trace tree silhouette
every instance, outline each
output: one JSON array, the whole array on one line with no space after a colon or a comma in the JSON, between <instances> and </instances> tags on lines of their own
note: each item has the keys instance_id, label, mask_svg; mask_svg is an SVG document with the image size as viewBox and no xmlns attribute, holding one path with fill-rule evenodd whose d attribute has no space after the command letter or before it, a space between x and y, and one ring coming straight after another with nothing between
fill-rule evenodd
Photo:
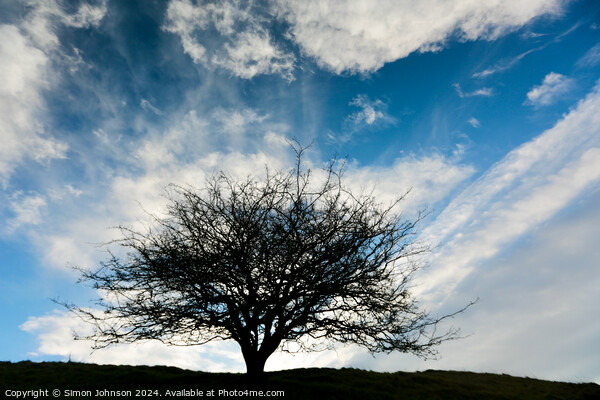
<instances>
[{"instance_id":1,"label":"tree silhouette","mask_svg":"<svg viewBox=\"0 0 600 400\"><path fill-rule=\"evenodd\" d=\"M107 295L97 303L106 311L100 314L71 304L67 307L95 325L95 332L86 339L95 339L95 348L101 348L116 343L155 339L172 345L199 345L215 340L234 340L239 344L249 374L262 374L268 357L279 348L285 351L314 350L337 342L358 344L373 352L408 352L426 358L436 354L435 347L444 341L458 337L454 327L442 333L436 332L438 322L462 311L436 318L421 310L409 291L411 278L421 265L413 260L428 249L414 241L415 228L422 214L413 221L405 219L394 210L403 197L386 207L377 203L372 195L355 195L342 184L344 164L334 160L330 162L319 179L301 163L305 148L296 147L296 166L288 172L267 172L263 182L253 179L237 180L222 173L211 177L203 189L174 186L167 190L168 212L166 217L154 217L152 227L143 232L120 226L122 236L117 242L129 251L123 260L113 255L96 270L80 269L83 279Z\"/></svg>"}]
</instances>

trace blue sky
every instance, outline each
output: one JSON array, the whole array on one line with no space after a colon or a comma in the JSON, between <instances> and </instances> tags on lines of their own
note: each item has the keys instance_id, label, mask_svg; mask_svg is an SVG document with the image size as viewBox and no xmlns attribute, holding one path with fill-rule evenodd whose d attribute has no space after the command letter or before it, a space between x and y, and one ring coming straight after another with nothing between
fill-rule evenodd
<instances>
[{"instance_id":1,"label":"blue sky","mask_svg":"<svg viewBox=\"0 0 600 400\"><path fill-rule=\"evenodd\" d=\"M374 186L377 197L386 202L412 188L403 206L408 217L425 206L433 212L421 225L420 238L435 246L416 282L415 293L434 314L450 311L479 296L481 302L453 321L469 337L440 346L441 359L427 362L402 354L372 356L357 347L338 347L335 351L291 356L277 353L267 362L267 369L316 366L348 366L384 371L431 369L451 369L496 372L567 381L600 381L600 262L600 4L594 1L541 0L492 2L452 1L220 1L81 1L29 0L0 3L0 299L3 327L0 336L0 360L71 360L102 363L163 364L210 371L244 371L243 361L235 343L217 343L195 348L168 348L156 343L121 346L91 353L89 343L72 341L72 331L88 329L49 300L57 297L84 305L99 294L78 284L70 265L96 266L107 254L96 245L115 237L114 225L142 226L145 210L157 213L164 209L163 186L174 183L201 185L205 177L220 169L242 177L250 173L260 177L265 167L288 168L293 158L285 139L313 142L307 162L316 168L335 154L348 157L347 183L357 190Z\"/></svg>"}]
</instances>

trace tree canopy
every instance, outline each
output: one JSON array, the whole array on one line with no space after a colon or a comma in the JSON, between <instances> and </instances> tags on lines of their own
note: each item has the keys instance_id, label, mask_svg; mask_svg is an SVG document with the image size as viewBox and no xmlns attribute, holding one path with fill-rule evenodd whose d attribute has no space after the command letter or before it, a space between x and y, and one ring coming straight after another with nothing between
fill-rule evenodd
<instances>
[{"instance_id":1,"label":"tree canopy","mask_svg":"<svg viewBox=\"0 0 600 400\"><path fill-rule=\"evenodd\" d=\"M428 249L415 242L416 226L423 214L410 221L396 211L404 196L385 206L378 203L372 194L356 194L343 185L344 164L333 159L318 175L303 166L304 148L296 148L296 165L288 171L266 171L266 177L260 180L250 177L240 180L222 173L212 176L201 189L172 185L167 189L168 209L164 217L153 216L153 225L143 232L120 226L121 238L114 241L127 249L127 256L112 256L95 270L81 269L82 279L107 295L98 304L106 311L100 314L74 305L66 306L95 325L95 347L100 348L116 343L155 339L172 345L199 345L215 340L234 340L239 344L249 374L261 374L269 356L278 349L289 351L312 350L338 342L359 344L372 352L409 352L425 358L435 355L437 345L457 336L457 330L437 331L438 322L457 313L434 318L420 308L410 291L411 279L421 264L414 261Z\"/></svg>"}]
</instances>

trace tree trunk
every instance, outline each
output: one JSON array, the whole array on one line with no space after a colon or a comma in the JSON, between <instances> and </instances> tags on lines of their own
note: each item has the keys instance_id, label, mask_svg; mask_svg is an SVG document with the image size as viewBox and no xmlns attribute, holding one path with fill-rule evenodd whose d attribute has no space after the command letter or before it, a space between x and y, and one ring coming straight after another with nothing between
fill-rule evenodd
<instances>
[{"instance_id":1,"label":"tree trunk","mask_svg":"<svg viewBox=\"0 0 600 400\"><path fill-rule=\"evenodd\" d=\"M252 376L259 376L264 373L264 369L268 356L265 357L260 351L252 350L246 350L242 350L247 371L246 370L247 375Z\"/></svg>"}]
</instances>

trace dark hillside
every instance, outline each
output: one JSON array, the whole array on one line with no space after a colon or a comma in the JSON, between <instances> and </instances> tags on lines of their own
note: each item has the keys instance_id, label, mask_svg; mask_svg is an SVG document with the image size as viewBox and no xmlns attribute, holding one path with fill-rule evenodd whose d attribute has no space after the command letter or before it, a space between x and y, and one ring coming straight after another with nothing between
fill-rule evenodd
<instances>
[{"instance_id":1,"label":"dark hillside","mask_svg":"<svg viewBox=\"0 0 600 400\"><path fill-rule=\"evenodd\" d=\"M301 399L462 399L506 399L575 400L580 399L595 400L600 399L600 386L592 383L575 384L491 374L445 371L429 371L413 373L379 373L353 369L298 369L267 373L262 381L248 381L244 374L197 372L170 367L121 366L50 362L36 363L26 361L17 363L0 362L0 397L5 398L35 398L54 398L55 390L60 390L59 398L103 398L148 398L264 398L272 394L266 391L284 391L270 398ZM255 396L259 391L263 392L263 397Z\"/></svg>"}]
</instances>

